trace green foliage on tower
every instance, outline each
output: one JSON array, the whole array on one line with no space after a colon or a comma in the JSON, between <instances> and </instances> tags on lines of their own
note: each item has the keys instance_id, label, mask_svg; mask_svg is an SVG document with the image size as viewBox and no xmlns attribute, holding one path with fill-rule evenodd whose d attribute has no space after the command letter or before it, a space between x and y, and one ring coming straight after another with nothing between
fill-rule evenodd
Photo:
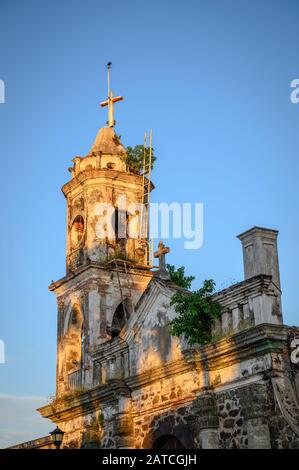
<instances>
[{"instance_id":1,"label":"green foliage on tower","mask_svg":"<svg viewBox=\"0 0 299 470\"><path fill-rule=\"evenodd\" d=\"M167 264L167 269L170 275L172 281L177 285L184 288L188 289L191 287L192 281L196 278L193 276L186 276L185 273L185 268L186 267L182 266L181 267L176 269L177 268L173 265Z\"/></svg>"},{"instance_id":2,"label":"green foliage on tower","mask_svg":"<svg viewBox=\"0 0 299 470\"><path fill-rule=\"evenodd\" d=\"M171 333L174 337L183 335L187 338L188 342L192 345L196 343L202 345L209 343L212 339L212 327L215 320L220 318L221 314L221 307L219 303L212 298L215 291L215 282L212 279L203 281L203 285L200 289L193 291L177 291L172 298L171 303L179 315L170 322L171 328ZM184 267L176 269L173 265L168 265L168 269L172 280L177 285L186 289L190 288L191 284L195 276L186 276Z\"/></svg>"},{"instance_id":3,"label":"green foliage on tower","mask_svg":"<svg viewBox=\"0 0 299 470\"><path fill-rule=\"evenodd\" d=\"M137 145L134 147L129 146L126 148L127 152L125 157L125 161L127 166L130 171L137 174L141 173L143 169L144 149L144 145ZM146 147L145 152L145 162L148 166L150 159L150 149ZM151 169L153 169L154 162L156 161L156 157L154 154L154 149L152 149L151 165Z\"/></svg>"}]
</instances>

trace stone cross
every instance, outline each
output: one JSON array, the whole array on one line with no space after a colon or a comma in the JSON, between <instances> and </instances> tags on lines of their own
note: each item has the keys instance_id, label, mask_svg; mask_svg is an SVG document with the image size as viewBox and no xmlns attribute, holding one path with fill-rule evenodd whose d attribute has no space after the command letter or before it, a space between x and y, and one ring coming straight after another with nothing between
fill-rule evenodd
<instances>
[{"instance_id":1,"label":"stone cross","mask_svg":"<svg viewBox=\"0 0 299 470\"><path fill-rule=\"evenodd\" d=\"M168 272L166 268L166 259L165 261L166 256L165 255L170 252L170 248L165 246L163 242L161 240L158 245L158 249L155 253L154 251L154 256L155 258L159 258L159 270L155 272L157 276L165 279L169 279L170 277Z\"/></svg>"}]
</instances>

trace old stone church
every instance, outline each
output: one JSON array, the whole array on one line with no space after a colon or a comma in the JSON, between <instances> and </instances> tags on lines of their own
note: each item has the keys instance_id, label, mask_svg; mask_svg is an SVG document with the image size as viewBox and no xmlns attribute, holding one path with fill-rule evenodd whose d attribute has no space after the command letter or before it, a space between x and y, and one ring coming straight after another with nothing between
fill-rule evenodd
<instances>
[{"instance_id":1,"label":"old stone church","mask_svg":"<svg viewBox=\"0 0 299 470\"><path fill-rule=\"evenodd\" d=\"M149 265L147 236L138 238L98 237L96 225L100 216L98 203L110 203L118 210L118 196L125 195L128 202L143 202L145 177L129 170L125 161L126 150L114 130L113 104L120 99L109 93L108 98L109 115L107 126L100 129L89 152L83 157L75 157L70 171L71 179L62 188L67 204L67 231L66 276L50 284L50 290L56 295L58 308L57 335L57 374L55 399L38 410L42 416L50 419L64 431L62 448L186 448L299 448L299 328L283 325L277 242L278 231L255 226L238 236L243 248L244 280L214 295L222 307L221 320L214 324L214 341L207 345L190 347L184 339L170 335L169 322L177 315L170 303L173 294L180 288L171 281L164 266L165 256L162 243L159 248L160 268L154 269ZM49 437L45 437L16 446L26 448L52 448Z\"/></svg>"}]
</instances>

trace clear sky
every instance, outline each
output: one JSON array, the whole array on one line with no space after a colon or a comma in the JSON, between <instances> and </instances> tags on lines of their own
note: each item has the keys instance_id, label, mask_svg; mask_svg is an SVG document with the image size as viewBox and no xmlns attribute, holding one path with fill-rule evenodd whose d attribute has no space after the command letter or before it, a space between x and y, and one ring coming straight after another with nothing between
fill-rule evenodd
<instances>
[{"instance_id":1,"label":"clear sky","mask_svg":"<svg viewBox=\"0 0 299 470\"><path fill-rule=\"evenodd\" d=\"M87 154L98 129L106 122L106 113L98 107L99 101L106 98L106 63L112 60L112 90L125 96L125 101L116 105L117 130L126 146L142 143L144 131L153 128L155 152L158 158L153 175L155 186L153 201L204 202L204 246L198 251L184 250L182 240L165 240L172 247L168 262L185 266L188 273L196 275L195 288L206 278L214 278L219 289L243 278L242 252L236 235L254 225L279 229L279 251L285 324L298 324L297 306L299 253L298 246L298 140L299 106L290 102L290 82L299 76L298 48L299 38L299 3L295 0L153 0L149 1L117 0L113 1L95 0L0 0L0 77L6 84L6 104L0 104L1 208L1 305L0 338L6 342L6 363L0 366L0 446L44 435L53 427L34 412L55 389L56 307L54 296L46 289L50 282L63 276L65 271L65 201L60 189L70 176L67 170L74 156Z\"/></svg>"}]
</instances>

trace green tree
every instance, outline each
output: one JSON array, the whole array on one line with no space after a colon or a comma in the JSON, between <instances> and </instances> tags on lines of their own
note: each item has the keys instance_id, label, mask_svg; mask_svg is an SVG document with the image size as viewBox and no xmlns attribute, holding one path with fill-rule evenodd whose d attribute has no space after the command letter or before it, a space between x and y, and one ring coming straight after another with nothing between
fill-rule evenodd
<instances>
[{"instance_id":1,"label":"green tree","mask_svg":"<svg viewBox=\"0 0 299 470\"><path fill-rule=\"evenodd\" d=\"M176 292L172 298L171 304L175 306L175 310L179 315L170 322L172 336L178 336L185 335L191 345L197 343L203 345L209 343L211 340L211 331L214 320L221 317L221 306L217 301L213 300L212 296L215 291L215 282L212 280L205 280L201 289L188 293Z\"/></svg>"},{"instance_id":2,"label":"green tree","mask_svg":"<svg viewBox=\"0 0 299 470\"><path fill-rule=\"evenodd\" d=\"M125 159L126 163L126 164L130 171L134 172L132 173L140 174L142 170L143 166L144 150L144 146L142 145L137 145L134 147L129 146L126 148L127 152ZM150 163L149 162L150 156L150 149L146 147L146 164ZM154 154L154 149L152 149L151 168L152 169L153 169L153 165L156 160L156 156Z\"/></svg>"},{"instance_id":3,"label":"green tree","mask_svg":"<svg viewBox=\"0 0 299 470\"><path fill-rule=\"evenodd\" d=\"M193 276L186 276L185 273L185 267L183 266L179 267L181 268L176 269L174 265L167 264L167 268L170 275L172 281L177 285L184 288L188 289L191 287L192 281L196 278Z\"/></svg>"}]
</instances>

